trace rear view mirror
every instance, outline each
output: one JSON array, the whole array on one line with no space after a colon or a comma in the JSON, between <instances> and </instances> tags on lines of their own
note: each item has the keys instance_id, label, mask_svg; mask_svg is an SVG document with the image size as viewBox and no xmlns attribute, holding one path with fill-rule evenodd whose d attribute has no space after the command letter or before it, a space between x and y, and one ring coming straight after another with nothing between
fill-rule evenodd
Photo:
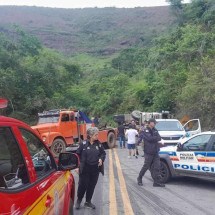
<instances>
[{"instance_id":1,"label":"rear view mirror","mask_svg":"<svg viewBox=\"0 0 215 215\"><path fill-rule=\"evenodd\" d=\"M58 162L58 166L60 170L69 170L76 169L79 165L79 158L77 154L68 152L63 152L65 153L60 153Z\"/></svg>"}]
</instances>

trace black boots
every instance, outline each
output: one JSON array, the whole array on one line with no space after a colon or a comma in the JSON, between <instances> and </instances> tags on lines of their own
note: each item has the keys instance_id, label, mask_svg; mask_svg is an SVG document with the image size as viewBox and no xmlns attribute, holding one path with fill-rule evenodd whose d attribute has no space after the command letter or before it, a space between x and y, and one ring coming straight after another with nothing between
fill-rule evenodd
<instances>
[{"instance_id":1,"label":"black boots","mask_svg":"<svg viewBox=\"0 0 215 215\"><path fill-rule=\"evenodd\" d=\"M139 176L137 179L137 183L139 186L143 186L142 179L139 179Z\"/></svg>"},{"instance_id":2,"label":"black boots","mask_svg":"<svg viewBox=\"0 0 215 215\"><path fill-rule=\"evenodd\" d=\"M85 202L84 206L91 209L95 209L96 208L95 205L90 202Z\"/></svg>"},{"instance_id":3,"label":"black boots","mask_svg":"<svg viewBox=\"0 0 215 215\"><path fill-rule=\"evenodd\" d=\"M90 202L86 202L85 201L84 206L91 209L95 209L96 208L94 204L93 204L89 201ZM80 209L81 205L81 200L78 199L76 202L75 207L75 209L78 209L76 210Z\"/></svg>"},{"instance_id":4,"label":"black boots","mask_svg":"<svg viewBox=\"0 0 215 215\"><path fill-rule=\"evenodd\" d=\"M154 182L153 185L153 187L165 187L165 184L161 183Z\"/></svg>"},{"instance_id":5,"label":"black boots","mask_svg":"<svg viewBox=\"0 0 215 215\"><path fill-rule=\"evenodd\" d=\"M153 187L165 187L165 184L157 182L154 182L153 185ZM143 186L142 179L141 180L138 176L137 180L137 184L140 186Z\"/></svg>"},{"instance_id":6,"label":"black boots","mask_svg":"<svg viewBox=\"0 0 215 215\"><path fill-rule=\"evenodd\" d=\"M77 210L80 209L81 201L82 200L77 199L75 206L75 207Z\"/></svg>"}]
</instances>

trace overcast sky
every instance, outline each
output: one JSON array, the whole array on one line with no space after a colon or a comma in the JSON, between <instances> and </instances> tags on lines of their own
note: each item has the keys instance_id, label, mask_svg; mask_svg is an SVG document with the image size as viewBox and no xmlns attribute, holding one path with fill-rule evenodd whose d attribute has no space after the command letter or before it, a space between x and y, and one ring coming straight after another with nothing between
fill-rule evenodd
<instances>
[{"instance_id":1,"label":"overcast sky","mask_svg":"<svg viewBox=\"0 0 215 215\"><path fill-rule=\"evenodd\" d=\"M74 8L95 7L124 7L131 8L141 6L139 7L157 6L164 5L168 5L165 0L0 0L0 5L18 5L39 6L49 7L66 8ZM190 2L190 0L185 0L182 2L186 3Z\"/></svg>"}]
</instances>

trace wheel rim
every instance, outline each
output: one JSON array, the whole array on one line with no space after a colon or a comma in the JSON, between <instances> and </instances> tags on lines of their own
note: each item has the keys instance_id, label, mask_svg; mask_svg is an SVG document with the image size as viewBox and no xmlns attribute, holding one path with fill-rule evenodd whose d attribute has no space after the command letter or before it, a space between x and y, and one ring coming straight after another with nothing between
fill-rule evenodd
<instances>
[{"instance_id":1,"label":"wheel rim","mask_svg":"<svg viewBox=\"0 0 215 215\"><path fill-rule=\"evenodd\" d=\"M166 178L166 176L167 174L163 164L161 164L160 174L162 178Z\"/></svg>"},{"instance_id":2,"label":"wheel rim","mask_svg":"<svg viewBox=\"0 0 215 215\"><path fill-rule=\"evenodd\" d=\"M54 145L53 150L55 154L58 154L63 151L64 147L64 145L61 141L57 141Z\"/></svg>"}]
</instances>

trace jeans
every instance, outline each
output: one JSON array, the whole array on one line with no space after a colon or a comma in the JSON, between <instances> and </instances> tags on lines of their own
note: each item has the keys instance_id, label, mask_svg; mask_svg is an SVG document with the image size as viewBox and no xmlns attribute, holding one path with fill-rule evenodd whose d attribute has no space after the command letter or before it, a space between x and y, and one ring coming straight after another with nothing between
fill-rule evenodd
<instances>
[{"instance_id":1,"label":"jeans","mask_svg":"<svg viewBox=\"0 0 215 215\"><path fill-rule=\"evenodd\" d=\"M125 146L125 136L119 136L119 142L121 149L123 145L124 148Z\"/></svg>"}]
</instances>

